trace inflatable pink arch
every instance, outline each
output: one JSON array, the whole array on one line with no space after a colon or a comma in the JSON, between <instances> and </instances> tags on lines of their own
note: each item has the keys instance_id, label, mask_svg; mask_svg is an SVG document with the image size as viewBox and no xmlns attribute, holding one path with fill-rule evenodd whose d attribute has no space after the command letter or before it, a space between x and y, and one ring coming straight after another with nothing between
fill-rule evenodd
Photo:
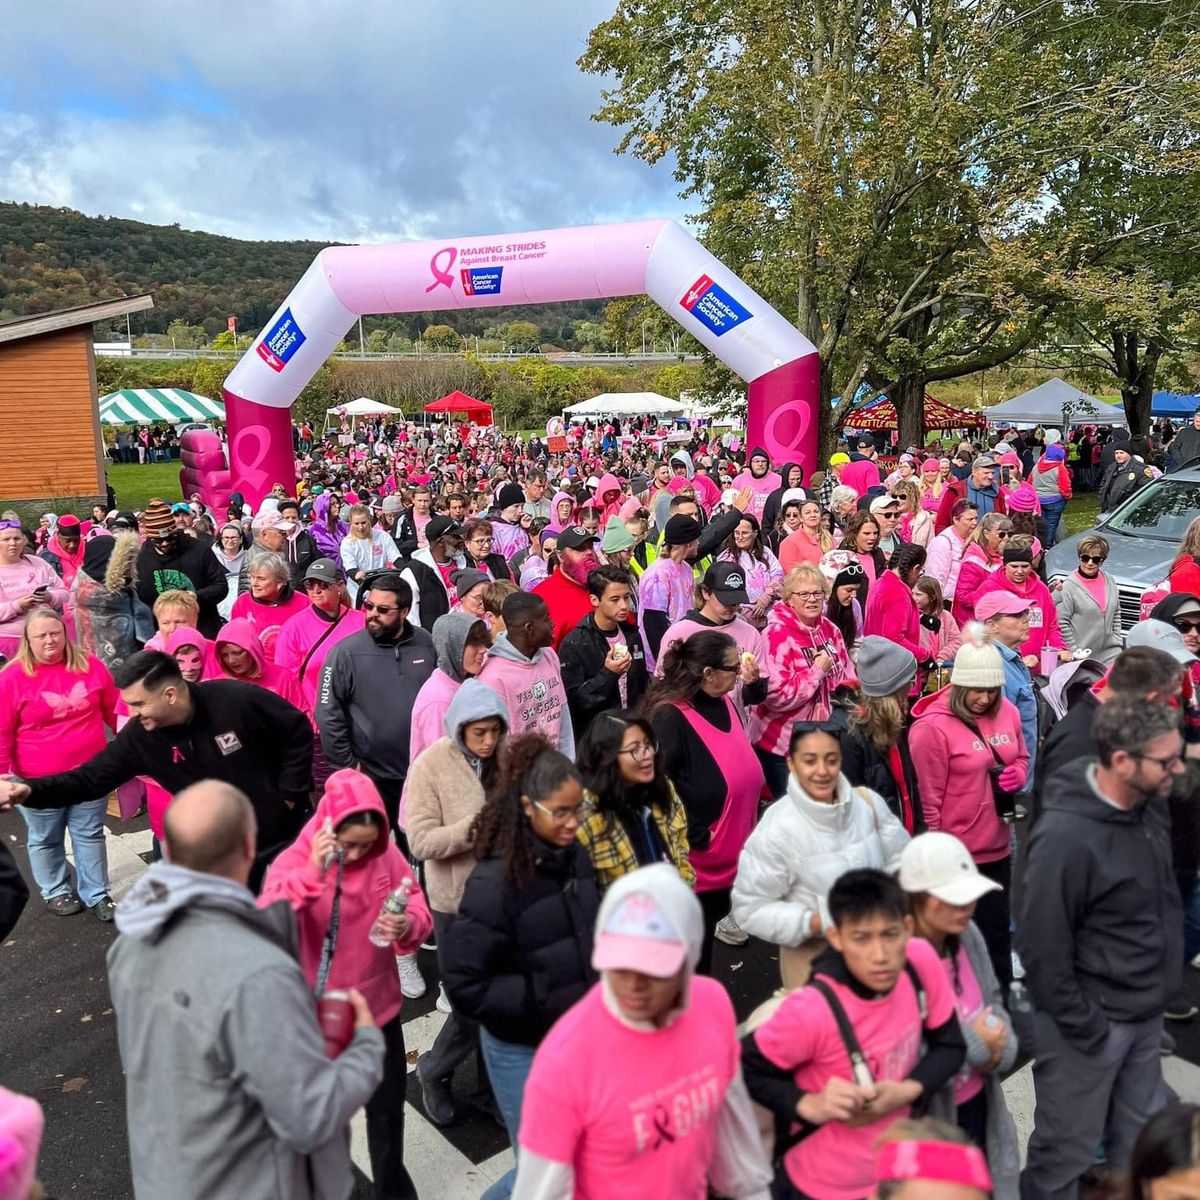
<instances>
[{"instance_id":1,"label":"inflatable pink arch","mask_svg":"<svg viewBox=\"0 0 1200 1200\"><path fill-rule=\"evenodd\" d=\"M274 483L294 484L295 470L289 411L296 397L361 315L506 306L647 294L705 347L748 383L748 442L766 447L774 462L795 461L814 469L818 435L819 365L816 349L801 333L671 219L504 234L448 241L338 247L323 249L226 380L225 388L229 465L214 434L185 434L180 478L185 496L199 491L205 502L222 509L234 489L256 506Z\"/></svg>"}]
</instances>

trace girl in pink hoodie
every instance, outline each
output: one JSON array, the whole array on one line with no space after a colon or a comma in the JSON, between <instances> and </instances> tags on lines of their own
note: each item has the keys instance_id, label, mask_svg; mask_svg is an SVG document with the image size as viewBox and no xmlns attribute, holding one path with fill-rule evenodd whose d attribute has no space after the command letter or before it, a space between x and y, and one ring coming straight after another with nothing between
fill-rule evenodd
<instances>
[{"instance_id":1,"label":"girl in pink hoodie","mask_svg":"<svg viewBox=\"0 0 1200 1200\"><path fill-rule=\"evenodd\" d=\"M922 665L929 657L921 643L921 618L912 590L921 575L926 559L925 547L906 542L893 553L888 570L881 575L869 592L864 619L864 634L882 636L909 651ZM924 670L918 670L913 685L913 694L920 694L925 676Z\"/></svg>"},{"instance_id":2,"label":"girl in pink hoodie","mask_svg":"<svg viewBox=\"0 0 1200 1200\"><path fill-rule=\"evenodd\" d=\"M217 677L253 683L272 691L303 711L305 707L303 694L297 679L291 674L267 660L260 640L247 618L239 618L229 622L220 630L212 643L220 666L220 673Z\"/></svg>"},{"instance_id":3,"label":"girl in pink hoodie","mask_svg":"<svg viewBox=\"0 0 1200 1200\"><path fill-rule=\"evenodd\" d=\"M315 812L294 843L270 864L258 903L263 909L280 900L290 903L296 917L301 965L307 979L320 991L357 988L366 999L385 1040L384 1074L380 1085L366 1106L368 1147L377 1198L417 1194L403 1162L403 1131L407 1066L400 1014L402 995L395 962L397 955L415 951L433 929L424 894L404 858L388 836L388 817L377 789L367 776L348 768L332 773ZM406 913L386 918L392 942L380 948L368 936L387 896L407 881L411 889ZM323 964L323 949L332 928L336 940Z\"/></svg>"},{"instance_id":4,"label":"girl in pink hoodie","mask_svg":"<svg viewBox=\"0 0 1200 1200\"><path fill-rule=\"evenodd\" d=\"M1005 589L1030 603L1030 636L1019 648L1026 665L1033 669L1040 669L1040 657L1044 646L1056 649L1060 661L1069 661L1071 656L1058 625L1057 609L1047 585L1039 579L1033 568L1033 539L1027 535L1012 535L1004 551L1002 568L992 574L977 594L976 604L987 592Z\"/></svg>"}]
</instances>

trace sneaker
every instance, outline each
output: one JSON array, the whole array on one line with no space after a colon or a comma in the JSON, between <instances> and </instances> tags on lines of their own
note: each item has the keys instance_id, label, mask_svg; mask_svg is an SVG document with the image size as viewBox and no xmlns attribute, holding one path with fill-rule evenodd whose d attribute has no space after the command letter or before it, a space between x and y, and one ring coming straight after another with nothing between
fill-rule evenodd
<instances>
[{"instance_id":1,"label":"sneaker","mask_svg":"<svg viewBox=\"0 0 1200 1200\"><path fill-rule=\"evenodd\" d=\"M439 990L435 1005L436 1009L441 1012L448 1015L452 1013L453 1009L445 990L444 985L439 983Z\"/></svg>"},{"instance_id":2,"label":"sneaker","mask_svg":"<svg viewBox=\"0 0 1200 1200\"><path fill-rule=\"evenodd\" d=\"M1194 968L1200 970L1200 954L1196 954L1191 960L1190 965Z\"/></svg>"},{"instance_id":3,"label":"sneaker","mask_svg":"<svg viewBox=\"0 0 1200 1200\"><path fill-rule=\"evenodd\" d=\"M1160 1055L1167 1056L1174 1054L1177 1048L1176 1040L1168 1033L1164 1030L1160 1036Z\"/></svg>"},{"instance_id":4,"label":"sneaker","mask_svg":"<svg viewBox=\"0 0 1200 1200\"><path fill-rule=\"evenodd\" d=\"M1026 973L1017 951L1013 950L1011 953L1011 958L1012 976L1013 980L1024 980Z\"/></svg>"},{"instance_id":5,"label":"sneaker","mask_svg":"<svg viewBox=\"0 0 1200 1200\"><path fill-rule=\"evenodd\" d=\"M426 991L426 983L421 973L417 960L416 954L397 955L396 961L403 996L408 999L416 999L422 997Z\"/></svg>"},{"instance_id":6,"label":"sneaker","mask_svg":"<svg viewBox=\"0 0 1200 1200\"><path fill-rule=\"evenodd\" d=\"M1177 995L1167 1004L1164 1013L1165 1019L1178 1022L1189 1021L1200 1012L1200 1007L1181 995Z\"/></svg>"},{"instance_id":7,"label":"sneaker","mask_svg":"<svg viewBox=\"0 0 1200 1200\"><path fill-rule=\"evenodd\" d=\"M420 948L421 950L433 952L437 950L436 936L432 931L427 940L420 944Z\"/></svg>"},{"instance_id":8,"label":"sneaker","mask_svg":"<svg viewBox=\"0 0 1200 1200\"><path fill-rule=\"evenodd\" d=\"M423 1070L428 1068L428 1051L417 1058L415 1072L421 1088L423 1104L427 1118L436 1125L443 1127L450 1125L455 1120L456 1110L450 1085L448 1079L436 1080L427 1077Z\"/></svg>"},{"instance_id":9,"label":"sneaker","mask_svg":"<svg viewBox=\"0 0 1200 1200\"><path fill-rule=\"evenodd\" d=\"M742 930L730 913L718 923L715 930L715 937L726 945L735 946L745 945L749 939L749 935Z\"/></svg>"},{"instance_id":10,"label":"sneaker","mask_svg":"<svg viewBox=\"0 0 1200 1200\"><path fill-rule=\"evenodd\" d=\"M47 907L54 915L61 916L74 915L83 911L85 906L78 896L68 893L51 898L46 903Z\"/></svg>"},{"instance_id":11,"label":"sneaker","mask_svg":"<svg viewBox=\"0 0 1200 1200\"><path fill-rule=\"evenodd\" d=\"M116 905L109 895L105 895L95 904L90 906L90 910L100 922L108 923L113 922Z\"/></svg>"}]
</instances>

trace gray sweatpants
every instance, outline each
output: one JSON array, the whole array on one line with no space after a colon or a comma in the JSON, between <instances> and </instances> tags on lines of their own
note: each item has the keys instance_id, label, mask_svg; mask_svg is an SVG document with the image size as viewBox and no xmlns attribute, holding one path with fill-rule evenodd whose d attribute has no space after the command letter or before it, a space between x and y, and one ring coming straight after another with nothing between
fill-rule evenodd
<instances>
[{"instance_id":1,"label":"gray sweatpants","mask_svg":"<svg viewBox=\"0 0 1200 1200\"><path fill-rule=\"evenodd\" d=\"M1079 1177L1094 1163L1098 1147L1104 1146L1108 1167L1121 1169L1127 1166L1136 1136L1148 1118L1167 1101L1160 1056L1162 1016L1134 1023L1112 1023L1107 1039L1097 1051L1087 1054L1063 1039L1053 1019L1039 1012L1035 1017L1034 1076L1036 1106L1034 1131L1029 1144L1027 1165L1021 1176L1021 1200L1077 1200Z\"/></svg>"}]
</instances>

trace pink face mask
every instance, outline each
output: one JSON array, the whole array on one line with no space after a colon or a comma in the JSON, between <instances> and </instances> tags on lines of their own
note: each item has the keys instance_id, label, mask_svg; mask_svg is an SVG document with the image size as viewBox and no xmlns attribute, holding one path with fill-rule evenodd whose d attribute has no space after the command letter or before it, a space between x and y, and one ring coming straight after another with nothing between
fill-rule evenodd
<instances>
[{"instance_id":1,"label":"pink face mask","mask_svg":"<svg viewBox=\"0 0 1200 1200\"><path fill-rule=\"evenodd\" d=\"M192 646L183 646L176 652L175 658L185 681L193 683L199 681L203 672L203 656L199 648Z\"/></svg>"}]
</instances>

